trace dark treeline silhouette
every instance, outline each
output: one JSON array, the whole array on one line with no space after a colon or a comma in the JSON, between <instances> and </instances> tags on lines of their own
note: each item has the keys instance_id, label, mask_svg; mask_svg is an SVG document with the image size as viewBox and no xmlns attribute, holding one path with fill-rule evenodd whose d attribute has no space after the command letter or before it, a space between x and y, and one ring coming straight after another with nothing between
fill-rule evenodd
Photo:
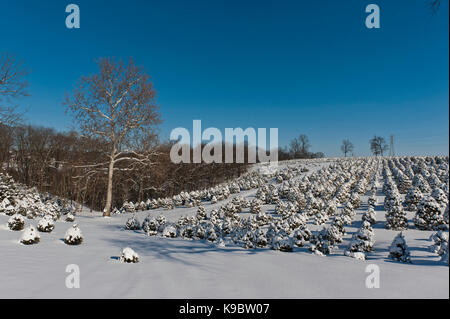
<instances>
[{"instance_id":1,"label":"dark treeline silhouette","mask_svg":"<svg viewBox=\"0 0 450 319\"><path fill-rule=\"evenodd\" d=\"M309 150L311 146L309 139L306 135L302 134L297 138L295 138L290 142L289 147L280 148L278 154L278 160L304 159L321 158L325 157L325 154L321 152L310 152Z\"/></svg>"},{"instance_id":2,"label":"dark treeline silhouette","mask_svg":"<svg viewBox=\"0 0 450 319\"><path fill-rule=\"evenodd\" d=\"M0 157L1 169L9 174L18 182L61 197L74 200L93 209L102 210L105 205L108 169L91 170L90 167L103 160L105 144L101 141L90 138L81 137L75 132L58 132L50 128L30 126L20 126L12 127L0 124ZM191 191L211 187L236 177L247 171L248 159L246 155L243 163L225 163L224 144L222 155L223 163L173 163L170 158L170 152L173 142L158 143L152 147L151 157L151 165L145 166L131 166L125 161L121 162L115 173L113 188L114 195L113 207L120 207L124 201L139 201L178 194L182 191ZM237 148L233 144L234 154ZM248 147L245 146L245 155ZM192 159L192 147L190 150Z\"/></svg>"}]
</instances>

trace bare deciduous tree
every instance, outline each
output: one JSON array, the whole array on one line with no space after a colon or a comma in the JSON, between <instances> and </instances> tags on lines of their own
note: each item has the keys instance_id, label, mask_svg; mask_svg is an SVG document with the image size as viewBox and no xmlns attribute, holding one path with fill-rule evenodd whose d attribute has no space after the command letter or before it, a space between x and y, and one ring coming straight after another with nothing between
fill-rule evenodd
<instances>
[{"instance_id":1,"label":"bare deciduous tree","mask_svg":"<svg viewBox=\"0 0 450 319\"><path fill-rule=\"evenodd\" d=\"M344 154L344 157L347 157L347 154L353 152L354 146L349 139L344 139L341 146L341 150Z\"/></svg>"},{"instance_id":2,"label":"bare deciduous tree","mask_svg":"<svg viewBox=\"0 0 450 319\"><path fill-rule=\"evenodd\" d=\"M132 170L139 164L145 165L151 162L148 152L143 152L133 149L133 139L148 135L160 121L160 116L158 112L158 107L155 102L156 93L148 75L144 72L143 68L135 65L131 58L127 63L108 58L98 60L99 73L81 79L79 85L73 92L73 97L67 96L65 103L69 112L73 114L78 123L82 135L92 138L98 138L106 144L105 159L90 165L86 165L86 174L107 173L107 195L104 216L110 216L112 199L113 178L115 170Z\"/></svg>"},{"instance_id":3,"label":"bare deciduous tree","mask_svg":"<svg viewBox=\"0 0 450 319\"><path fill-rule=\"evenodd\" d=\"M16 125L21 119L21 114L17 112L17 106L11 105L13 100L22 96L27 96L26 89L28 83L23 79L29 72L23 68L22 63L18 62L15 57L7 53L4 54L0 54L0 124L7 125Z\"/></svg>"},{"instance_id":4,"label":"bare deciduous tree","mask_svg":"<svg viewBox=\"0 0 450 319\"><path fill-rule=\"evenodd\" d=\"M309 151L309 149L311 146L309 139L305 134L301 134L299 137L300 146L300 150L302 154L302 155L306 156Z\"/></svg>"},{"instance_id":5,"label":"bare deciduous tree","mask_svg":"<svg viewBox=\"0 0 450 319\"><path fill-rule=\"evenodd\" d=\"M383 153L387 151L389 148L384 138L379 136L377 136L375 135L370 141L370 147L372 152L375 156L379 155L383 156Z\"/></svg>"},{"instance_id":6,"label":"bare deciduous tree","mask_svg":"<svg viewBox=\"0 0 450 319\"><path fill-rule=\"evenodd\" d=\"M439 0L429 0L429 2L428 2L431 9L435 14L439 9L441 4L441 1Z\"/></svg>"},{"instance_id":7,"label":"bare deciduous tree","mask_svg":"<svg viewBox=\"0 0 450 319\"><path fill-rule=\"evenodd\" d=\"M289 152L291 157L294 158L308 158L310 154L309 153L309 149L311 146L309 142L309 138L306 135L302 134L297 138L294 138L290 143Z\"/></svg>"}]
</instances>

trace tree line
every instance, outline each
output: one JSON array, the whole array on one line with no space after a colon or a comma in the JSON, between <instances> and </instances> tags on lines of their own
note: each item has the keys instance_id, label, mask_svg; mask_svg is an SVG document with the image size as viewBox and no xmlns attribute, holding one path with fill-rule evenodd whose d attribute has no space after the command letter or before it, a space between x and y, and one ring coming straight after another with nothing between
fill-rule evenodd
<instances>
[{"instance_id":1,"label":"tree line","mask_svg":"<svg viewBox=\"0 0 450 319\"><path fill-rule=\"evenodd\" d=\"M76 201L96 210L101 210L105 209L108 187L108 169L100 163L109 159L104 155L109 146L102 140L84 137L75 131L67 132L57 132L51 128L26 125L13 127L0 124L0 161L3 170L12 176L18 182L58 196ZM146 155L152 165L136 165L135 161L127 159L116 163L113 181L111 188L114 195L111 199L111 207L120 207L124 201L144 201L149 198L154 198L170 196L185 191L190 191L210 187L239 176L246 171L247 163L175 164L170 160L170 151L172 142L156 143Z\"/></svg>"},{"instance_id":2,"label":"tree line","mask_svg":"<svg viewBox=\"0 0 450 319\"><path fill-rule=\"evenodd\" d=\"M278 159L281 160L304 159L322 158L326 155L322 152L310 152L311 144L307 135L302 134L298 136L300 137L295 138L290 142L288 146L280 148L278 152Z\"/></svg>"}]
</instances>

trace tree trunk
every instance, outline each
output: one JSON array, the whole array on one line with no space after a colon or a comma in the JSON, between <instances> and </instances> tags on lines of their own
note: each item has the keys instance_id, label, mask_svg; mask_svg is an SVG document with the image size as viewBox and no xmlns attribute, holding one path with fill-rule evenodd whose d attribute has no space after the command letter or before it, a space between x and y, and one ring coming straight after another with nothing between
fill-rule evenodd
<instances>
[{"instance_id":1,"label":"tree trunk","mask_svg":"<svg viewBox=\"0 0 450 319\"><path fill-rule=\"evenodd\" d=\"M113 177L114 165L114 159L113 155L111 155L108 173L108 180L107 193L107 197L105 211L103 212L103 216L105 216L109 217L111 212L112 196Z\"/></svg>"}]
</instances>

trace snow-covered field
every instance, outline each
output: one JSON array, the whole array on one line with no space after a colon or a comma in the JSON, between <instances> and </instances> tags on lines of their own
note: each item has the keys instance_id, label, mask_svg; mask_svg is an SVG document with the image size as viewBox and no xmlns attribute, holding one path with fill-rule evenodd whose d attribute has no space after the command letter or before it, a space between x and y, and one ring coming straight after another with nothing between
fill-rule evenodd
<instances>
[{"instance_id":1,"label":"snow-covered field","mask_svg":"<svg viewBox=\"0 0 450 319\"><path fill-rule=\"evenodd\" d=\"M449 298L449 267L427 248L433 243L428 238L434 231L419 231L412 226L413 211L406 214L411 228L403 232L411 252L411 264L404 264L388 258L390 244L398 231L384 229L385 218L383 208L384 195L380 189L377 193L378 205L375 209L378 222L373 226L376 241L373 252L368 253L365 262L344 256L352 235L360 227L362 213L367 210L367 195L361 196L362 206L357 210L353 223L345 227L347 231L339 248L327 256L319 256L311 253L307 247L294 247L293 252L281 252L269 248L245 249L227 242L225 248L204 240L188 240L180 238L164 238L160 236L146 236L142 230L126 230L124 226L130 214L114 215L110 218L103 218L100 213L90 213L86 211L76 216L76 222L84 235L84 242L78 246L67 246L63 241L66 230L73 224L58 220L52 233L40 233L40 244L27 246L19 243L21 231L10 231L7 226L8 216L0 213L0 298ZM175 223L182 215L195 215L197 208L159 209L139 212L135 215L141 223L148 214L155 217L162 214ZM79 265L80 272L80 288L66 288L66 267L71 264ZM367 266L373 264L380 267L380 288L366 288ZM139 263L129 264L119 262L118 258L124 247L130 247L140 255ZM208 202L204 204L207 213L229 201L236 195L232 194L227 200L212 204ZM331 163L321 161L317 163L308 162L309 174ZM238 194L251 200L255 196L256 188ZM37 225L38 219L25 220L26 225ZM308 227L313 231L323 228L309 222ZM269 212L275 205L263 205ZM242 214L248 214L248 208Z\"/></svg>"}]
</instances>

